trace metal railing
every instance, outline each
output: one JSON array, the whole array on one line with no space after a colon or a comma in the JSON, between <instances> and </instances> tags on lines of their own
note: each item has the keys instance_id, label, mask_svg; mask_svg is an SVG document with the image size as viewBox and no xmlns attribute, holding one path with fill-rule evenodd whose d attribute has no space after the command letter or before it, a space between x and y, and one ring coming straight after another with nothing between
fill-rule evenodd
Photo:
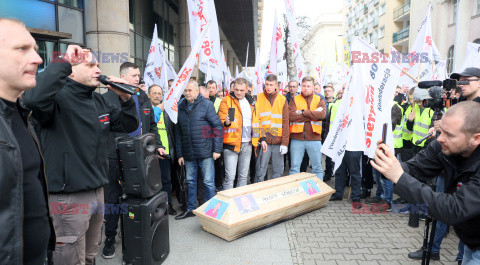
<instances>
[{"instance_id":1,"label":"metal railing","mask_svg":"<svg viewBox=\"0 0 480 265\"><path fill-rule=\"evenodd\" d=\"M393 14L393 18L395 19L401 16L410 11L410 4L411 4L410 0L407 0L400 6L394 10Z\"/></svg>"},{"instance_id":2,"label":"metal railing","mask_svg":"<svg viewBox=\"0 0 480 265\"><path fill-rule=\"evenodd\" d=\"M393 43L395 43L403 40L409 37L409 27L407 27L402 29L397 32L393 33Z\"/></svg>"}]
</instances>

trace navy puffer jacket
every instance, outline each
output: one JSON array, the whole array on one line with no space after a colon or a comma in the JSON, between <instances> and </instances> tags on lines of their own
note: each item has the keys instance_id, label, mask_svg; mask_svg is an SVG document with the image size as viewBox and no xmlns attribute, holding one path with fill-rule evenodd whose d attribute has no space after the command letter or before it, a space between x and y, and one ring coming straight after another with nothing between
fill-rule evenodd
<instances>
[{"instance_id":1,"label":"navy puffer jacket","mask_svg":"<svg viewBox=\"0 0 480 265\"><path fill-rule=\"evenodd\" d=\"M187 107L187 100L183 99L178 103L178 120L176 128L176 144L177 158L183 157L187 161L207 158L212 157L213 152L220 153L222 152L223 142L223 126L216 111L212 102L206 99L200 94L199 94L193 103L191 110L189 111Z\"/></svg>"}]
</instances>

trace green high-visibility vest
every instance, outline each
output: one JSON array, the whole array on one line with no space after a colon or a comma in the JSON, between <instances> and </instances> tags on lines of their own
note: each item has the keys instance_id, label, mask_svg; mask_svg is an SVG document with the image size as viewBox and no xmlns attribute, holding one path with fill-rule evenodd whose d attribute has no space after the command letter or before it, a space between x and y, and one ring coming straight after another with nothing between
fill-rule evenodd
<instances>
[{"instance_id":1,"label":"green high-visibility vest","mask_svg":"<svg viewBox=\"0 0 480 265\"><path fill-rule=\"evenodd\" d=\"M221 99L217 97L215 98L214 107L215 109L217 113L218 113L221 101Z\"/></svg>"},{"instance_id":2,"label":"green high-visibility vest","mask_svg":"<svg viewBox=\"0 0 480 265\"><path fill-rule=\"evenodd\" d=\"M329 107L331 108L330 111L331 114L330 119L330 124L329 128L330 130L333 123L337 112L340 105L341 99L337 99L334 103L331 103Z\"/></svg>"},{"instance_id":3,"label":"green high-visibility vest","mask_svg":"<svg viewBox=\"0 0 480 265\"><path fill-rule=\"evenodd\" d=\"M395 101L394 100L394 105L396 105L400 108L402 115L401 123L399 125L395 125L395 127L393 131L393 134L394 148L402 148L403 146L403 136L402 138L403 127L405 120L403 114L403 108Z\"/></svg>"},{"instance_id":4,"label":"green high-visibility vest","mask_svg":"<svg viewBox=\"0 0 480 265\"><path fill-rule=\"evenodd\" d=\"M158 132L160 136L160 139L162 143L165 148L165 150L169 155L169 143L166 129L164 119L164 111L162 111L161 114L160 118L157 124Z\"/></svg>"},{"instance_id":5,"label":"green high-visibility vest","mask_svg":"<svg viewBox=\"0 0 480 265\"><path fill-rule=\"evenodd\" d=\"M417 146L423 147L426 141L426 139L419 144L416 144L416 141L421 139L428 135L428 133L431 123L431 119L434 113L434 111L433 110L429 108L425 108L423 112L421 113L420 114L420 109L417 104L418 112L416 109L415 114L415 116L413 128L413 132L412 143Z\"/></svg>"},{"instance_id":6,"label":"green high-visibility vest","mask_svg":"<svg viewBox=\"0 0 480 265\"><path fill-rule=\"evenodd\" d=\"M412 140L413 135L413 131L407 129L407 125L408 117L412 110L412 106L410 105L406 110L404 113L403 117L402 136L403 140L410 141ZM418 113L419 111L419 109L417 105L414 105L418 108ZM403 143L402 144L403 146Z\"/></svg>"}]
</instances>

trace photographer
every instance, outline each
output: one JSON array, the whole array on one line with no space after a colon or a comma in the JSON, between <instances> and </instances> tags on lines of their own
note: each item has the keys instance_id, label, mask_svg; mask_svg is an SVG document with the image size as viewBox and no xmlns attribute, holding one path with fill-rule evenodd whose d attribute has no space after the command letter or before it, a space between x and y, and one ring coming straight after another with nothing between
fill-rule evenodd
<instances>
[{"instance_id":1,"label":"photographer","mask_svg":"<svg viewBox=\"0 0 480 265\"><path fill-rule=\"evenodd\" d=\"M459 81L469 81L469 85L460 85L462 97L467 100L471 100L480 103L480 68L471 67L466 69L461 73L453 73L450 77Z\"/></svg>"},{"instance_id":2,"label":"photographer","mask_svg":"<svg viewBox=\"0 0 480 265\"><path fill-rule=\"evenodd\" d=\"M428 214L434 218L448 225L453 225L456 233L465 246L463 264L480 264L480 206L480 147L480 105L470 101L457 104L450 108L441 120L439 128L441 132L440 136L412 159L407 162L401 163L396 159L391 149L386 144L379 144L375 156L375 161L371 162L373 167L378 170L386 177L394 182L397 187L397 194L411 202L428 205ZM443 172L445 180L445 193L434 192L429 186L411 176L416 176L425 179L431 179Z\"/></svg>"}]
</instances>

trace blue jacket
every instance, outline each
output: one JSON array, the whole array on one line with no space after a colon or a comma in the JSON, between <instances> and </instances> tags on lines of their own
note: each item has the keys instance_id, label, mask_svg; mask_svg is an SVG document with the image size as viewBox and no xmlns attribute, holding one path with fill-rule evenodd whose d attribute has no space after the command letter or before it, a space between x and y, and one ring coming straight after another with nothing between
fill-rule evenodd
<instances>
[{"instance_id":1,"label":"blue jacket","mask_svg":"<svg viewBox=\"0 0 480 265\"><path fill-rule=\"evenodd\" d=\"M181 100L178 105L178 120L176 128L176 144L177 158L183 157L187 161L207 158L212 157L213 152L220 153L222 152L223 142L223 126L215 109L213 103L199 94L192 104L191 110L188 110L187 106L188 101L184 99Z\"/></svg>"}]
</instances>

